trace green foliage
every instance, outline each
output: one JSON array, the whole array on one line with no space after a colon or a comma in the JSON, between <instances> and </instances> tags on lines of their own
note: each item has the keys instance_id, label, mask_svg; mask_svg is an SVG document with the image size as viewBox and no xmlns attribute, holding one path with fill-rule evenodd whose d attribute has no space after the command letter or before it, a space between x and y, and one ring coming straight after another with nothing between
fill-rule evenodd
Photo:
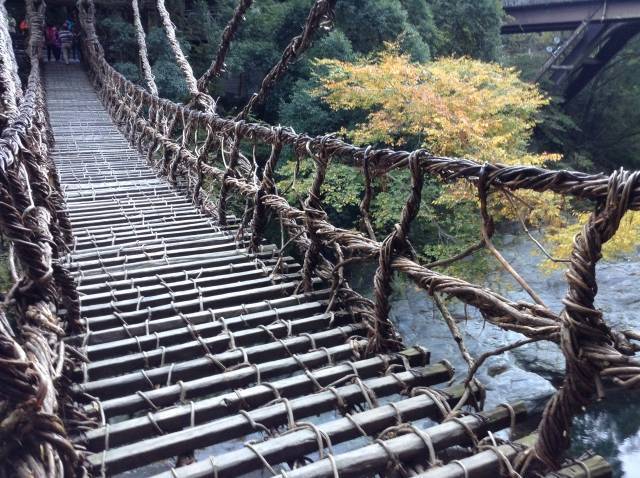
<instances>
[{"instance_id":1,"label":"green foliage","mask_svg":"<svg viewBox=\"0 0 640 478\"><path fill-rule=\"evenodd\" d=\"M428 0L401 0L400 2L407 13L408 17L408 22L412 24L425 42L431 45L437 36L437 32L438 30L435 23L433 13L428 3Z\"/></svg>"},{"instance_id":2,"label":"green foliage","mask_svg":"<svg viewBox=\"0 0 640 478\"><path fill-rule=\"evenodd\" d=\"M422 191L422 205L417 218L412 225L410 238L422 262L428 262L458 254L480 238L480 222L476 206L467 200L454 206L437 204L437 200L442 192L442 186L437 181L427 179ZM361 228L359 206L364 194L364 185L361 172L353 167L333 161L327 171L327 176L322 188L322 203L331 223L339 227L355 229ZM403 208L410 193L410 176L406 170L399 170L377 179L373 183L375 193L371 206L372 223L378 238L385 237L399 220ZM293 159L284 162L278 170L279 178L278 187L290 203L299 206L306 198L315 174L314 163L307 158L301 158L299 167ZM480 253L470 259L452 265L447 271L469 279L476 278L492 269L485 255Z\"/></svg>"},{"instance_id":3,"label":"green foliage","mask_svg":"<svg viewBox=\"0 0 640 478\"><path fill-rule=\"evenodd\" d=\"M499 55L501 19L503 15L501 0L428 0L434 16L435 24L439 27L439 32L432 46L435 51L436 56L446 56L450 55L459 56L466 55L486 61L497 59Z\"/></svg>"},{"instance_id":4,"label":"green foliage","mask_svg":"<svg viewBox=\"0 0 640 478\"><path fill-rule=\"evenodd\" d=\"M128 62L116 62L112 65L116 70L133 82L137 83L141 80L140 76L140 72L138 66L132 63Z\"/></svg>"},{"instance_id":5,"label":"green foliage","mask_svg":"<svg viewBox=\"0 0 640 478\"><path fill-rule=\"evenodd\" d=\"M480 238L480 220L476 204L469 201L460 201L454 205L440 204L438 200L442 192L442 185L434 179L427 178L424 183L420 210L416 219L412 224L410 236L420 260L427 263L436 260L456 255ZM373 225L379 237L383 237L390 232L399 219L410 193L410 176L407 170L393 172L375 182L376 194L372 203L371 213ZM482 275L481 272L490 270L488 262L482 254L477 254L473 260L467 260L451 266L448 271L464 277L470 278Z\"/></svg>"},{"instance_id":6,"label":"green foliage","mask_svg":"<svg viewBox=\"0 0 640 478\"><path fill-rule=\"evenodd\" d=\"M138 52L137 43L135 37L135 31L132 23L126 20L118 13L107 16L99 16L97 24L97 29L107 57L112 62L117 62L122 63L132 61L131 52Z\"/></svg>"},{"instance_id":7,"label":"green foliage","mask_svg":"<svg viewBox=\"0 0 640 478\"><path fill-rule=\"evenodd\" d=\"M355 115L342 112L333 112L324 101L309 93L319 86L318 77L323 74L319 71L312 76L312 68L309 60L296 65L297 72L300 78L292 82L290 97L281 97L278 109L278 119L280 123L293 127L297 131L303 131L310 134L318 135L339 130L342 126L353 121ZM324 58L329 57L351 62L356 57L350 41L342 31L334 30L315 43L309 50L309 58Z\"/></svg>"},{"instance_id":8,"label":"green foliage","mask_svg":"<svg viewBox=\"0 0 640 478\"><path fill-rule=\"evenodd\" d=\"M294 64L269 97L265 106L255 111L262 119L274 123L285 123L287 119L303 130L321 132L321 120L329 119L328 108L301 91L313 81L311 64L315 58L333 58L352 61L356 55L369 55L377 52L385 41L397 42L401 52L408 54L413 60L423 62L429 60L436 44L441 46L454 39L436 27L436 21L449 16L451 5L425 0L351 0L337 3L336 19L332 32L318 32L312 46L299 61ZM250 95L258 88L263 77L279 59L283 49L295 35L300 33L313 0L262 0L252 5L234 40L226 60L228 81L220 80L211 85L211 93L220 99L220 109L229 112L245 103ZM216 52L221 34L236 5L236 0L169 0L167 4L183 48L197 77L208 68ZM121 70L133 80L141 76L126 64L138 64L137 47L131 21L130 8L101 9L99 31L110 61L121 64ZM185 90L184 83L177 69L168 64L173 61L161 27L155 26L146 31L150 60L162 93L175 100L183 99ZM460 22L478 47L492 43L482 40L483 34L478 28L485 28L489 22L475 16ZM353 120L353 116L342 116L329 123L329 129L335 129ZM150 20L143 18L144 25L158 25L158 18L153 14ZM314 118L304 114L305 110L313 112ZM484 10L468 7L472 13ZM494 35L489 28L487 36Z\"/></svg>"},{"instance_id":9,"label":"green foliage","mask_svg":"<svg viewBox=\"0 0 640 478\"><path fill-rule=\"evenodd\" d=\"M171 52L166 45L166 37L161 27L157 27L150 30L147 36L147 46L153 73L161 96L180 101L187 97L188 91L184 77L174 60ZM190 51L190 44L182 38L179 39L185 55L188 55Z\"/></svg>"},{"instance_id":10,"label":"green foliage","mask_svg":"<svg viewBox=\"0 0 640 478\"><path fill-rule=\"evenodd\" d=\"M208 3L206 0L196 0L193 4L191 9L185 14L184 31L184 37L189 39L189 60L196 76L200 76L208 67L214 56L217 49L217 45L222 32L223 27L215 21ZM186 38L181 42L186 43Z\"/></svg>"},{"instance_id":11,"label":"green foliage","mask_svg":"<svg viewBox=\"0 0 640 478\"><path fill-rule=\"evenodd\" d=\"M431 56L429 47L414 26L408 25L402 34L398 38L398 44L401 51L407 52L412 60L419 62L425 62L429 60Z\"/></svg>"},{"instance_id":12,"label":"green foliage","mask_svg":"<svg viewBox=\"0 0 640 478\"><path fill-rule=\"evenodd\" d=\"M355 227L357 213L364 187L363 181L359 171L349 166L335 162L328 168L325 182L322 187L322 201L327 207L327 211L333 223L342 227ZM277 185L291 204L298 205L306 198L313 181L315 173L314 163L306 158L300 161L299 169L296 175L296 161L292 159L283 163L278 172L282 178Z\"/></svg>"},{"instance_id":13,"label":"green foliage","mask_svg":"<svg viewBox=\"0 0 640 478\"><path fill-rule=\"evenodd\" d=\"M347 2L339 2L336 9L336 26L341 29L351 41L354 51L361 53L369 53L376 50L382 46L384 42L393 41L399 38L404 39L402 46L415 60L423 60L429 58L429 49L426 43L428 39L418 28L409 21L409 15L402 3L395 0L354 0ZM420 27L425 30L429 29L425 23L420 22Z\"/></svg>"},{"instance_id":14,"label":"green foliage","mask_svg":"<svg viewBox=\"0 0 640 478\"><path fill-rule=\"evenodd\" d=\"M578 96L565 104L561 97L542 110L536 136L536 146L540 149L554 149L562 152L564 156L563 167L595 171L610 171L621 166L633 169L640 168L640 88L637 79L640 75L640 60L637 53L640 48L640 36L629 42L625 49L615 56ZM505 61L522 70L525 77L532 78L549 56L546 47L557 47L554 36L558 36L560 42L567 35L555 34L509 35L505 41ZM556 91L553 85L547 85L552 91Z\"/></svg>"},{"instance_id":15,"label":"green foliage","mask_svg":"<svg viewBox=\"0 0 640 478\"><path fill-rule=\"evenodd\" d=\"M284 2L274 2L274 12L276 12L278 25L271 33L275 42L280 50L286 46L294 36L299 35L310 10L315 0L288 0Z\"/></svg>"},{"instance_id":16,"label":"green foliage","mask_svg":"<svg viewBox=\"0 0 640 478\"><path fill-rule=\"evenodd\" d=\"M410 192L410 174L406 171L396 171L381 179L376 180L376 186L377 192L372 202L371 212L373 225L376 231L383 233L390 230L399 218ZM426 219L430 216L425 207L422 207L419 214L422 219ZM423 192L423 198L426 204L431 203L428 196L427 187Z\"/></svg>"},{"instance_id":17,"label":"green foliage","mask_svg":"<svg viewBox=\"0 0 640 478\"><path fill-rule=\"evenodd\" d=\"M344 32L338 29L334 29L315 42L308 51L306 56L308 60L300 63L301 67L296 70L299 74L305 78L312 76L313 70L313 59L318 58L331 58L346 61L352 61L356 59L356 55L351 42Z\"/></svg>"},{"instance_id":18,"label":"green foliage","mask_svg":"<svg viewBox=\"0 0 640 478\"><path fill-rule=\"evenodd\" d=\"M317 75L321 86L312 92L324 98L335 112L359 112L367 115L351 129L343 129L344 133L359 144L408 145L411 149L417 144L439 155L470 156L482 161L512 165L519 164L538 165L559 160L558 155L530 153L528 146L538 110L548 102L535 86L522 82L514 70L468 58L445 58L422 64L411 61L408 55L399 54L397 44L391 44L374 58L359 58L354 62L334 60L320 60L315 64L323 70ZM456 255L480 239L480 230L477 191L466 182L445 185L426 179L422 193L422 205L411 231L412 243L421 257L428 262ZM372 208L373 227L381 237L387 236L400 217L410 191L411 180L407 170L393 172L375 181ZM521 196L525 203L535 205L528 215L530 223L558 221L558 206L553 196L522 192ZM476 258L454 266L466 277L487 267L480 253ZM513 220L521 213L497 200L490 213L498 220ZM339 198L326 194L323 199L329 208L340 209ZM354 202L362 198L362 186L359 182ZM346 189L335 177L327 181ZM346 170L337 171L350 183ZM302 183L298 189L306 190L309 185Z\"/></svg>"},{"instance_id":19,"label":"green foliage","mask_svg":"<svg viewBox=\"0 0 640 478\"><path fill-rule=\"evenodd\" d=\"M621 166L631 169L640 169L640 84L638 80L640 76L640 37L635 37L580 94L567 105L566 110L578 127L567 136L565 147L585 152L599 170L609 171Z\"/></svg>"},{"instance_id":20,"label":"green foliage","mask_svg":"<svg viewBox=\"0 0 640 478\"><path fill-rule=\"evenodd\" d=\"M4 255L0 250L0 293L6 293L10 289L12 284L12 280L9 271L8 263L6 255Z\"/></svg>"},{"instance_id":21,"label":"green foliage","mask_svg":"<svg viewBox=\"0 0 640 478\"><path fill-rule=\"evenodd\" d=\"M271 0L254 5L248 12L244 23L235 40L227 61L229 71L235 74L250 73L256 71L265 73L277 60L280 55L276 34L285 22L286 3Z\"/></svg>"},{"instance_id":22,"label":"green foliage","mask_svg":"<svg viewBox=\"0 0 640 478\"><path fill-rule=\"evenodd\" d=\"M285 124L293 128L297 131L303 131L313 135L319 135L331 131L337 131L344 123L344 115L336 114L330 110L323 101L309 93L317 86L314 81L306 80L297 80L291 98L287 101L281 101L279 108L279 117L282 124Z\"/></svg>"},{"instance_id":23,"label":"green foliage","mask_svg":"<svg viewBox=\"0 0 640 478\"><path fill-rule=\"evenodd\" d=\"M176 64L170 60L160 59L155 62L152 67L152 71L161 96L178 100L184 100L188 95L188 89L182 73Z\"/></svg>"},{"instance_id":24,"label":"green foliage","mask_svg":"<svg viewBox=\"0 0 640 478\"><path fill-rule=\"evenodd\" d=\"M239 42L234 46L233 53L229 57L227 62L229 71L235 75L245 74L247 72L258 71L266 73L277 61L279 57L279 53L273 42L266 39L257 39L249 43L247 42Z\"/></svg>"},{"instance_id":25,"label":"green foliage","mask_svg":"<svg viewBox=\"0 0 640 478\"><path fill-rule=\"evenodd\" d=\"M167 40L164 31L162 27L155 27L150 30L146 36L146 40L148 52L151 61L173 59L173 55L167 44ZM191 52L191 43L183 36L178 31L178 40L183 52L187 56L189 56ZM136 55L137 53L137 43L136 45Z\"/></svg>"}]
</instances>

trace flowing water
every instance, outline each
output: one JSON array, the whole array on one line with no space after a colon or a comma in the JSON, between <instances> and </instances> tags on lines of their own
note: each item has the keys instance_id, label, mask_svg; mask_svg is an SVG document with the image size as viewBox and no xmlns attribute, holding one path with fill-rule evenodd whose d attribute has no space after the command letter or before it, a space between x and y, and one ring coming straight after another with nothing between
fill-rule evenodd
<instances>
[{"instance_id":1,"label":"flowing water","mask_svg":"<svg viewBox=\"0 0 640 478\"><path fill-rule=\"evenodd\" d=\"M587 413L574 419L572 457L590 451L601 455L614 466L614 477L640 478L640 391L618 391L612 390L603 402L589 406ZM563 378L564 361L561 352L554 344L540 342L487 361L477 377L487 386L487 406L524 398L529 409L539 414L549 398ZM457 347L434 305L424 292L407 282L401 282L396 284L391 316L407 344L421 345L431 350L433 363L444 358L455 366L459 378L464 376L466 365L460 357ZM640 260L617 260L599 264L597 274L599 289L596 304L604 313L608 323L622 329L639 329L640 307L640 296L637 285L640 278ZM567 290L562 270L551 273L541 272L538 265L543 258L530 241L521 237L505 236L501 252L553 310L559 313L562 309L562 298ZM522 338L519 334L503 331L483 321L481 317L469 310L469 320L464 320L464 310L460 304L451 303L452 310L463 333L467 347L474 356ZM510 277L499 271L488 275L486 285L514 300L531 300ZM366 290L366 281L371 279L374 271L360 268L352 281L359 290Z\"/></svg>"},{"instance_id":2,"label":"flowing water","mask_svg":"<svg viewBox=\"0 0 640 478\"><path fill-rule=\"evenodd\" d=\"M572 453L575 457L586 451L592 450L606 458L614 469L614 477L636 478L640 476L640 394L636 392L619 392L614 394L609 394L606 400L591 407L586 414L577 418L574 422Z\"/></svg>"}]
</instances>

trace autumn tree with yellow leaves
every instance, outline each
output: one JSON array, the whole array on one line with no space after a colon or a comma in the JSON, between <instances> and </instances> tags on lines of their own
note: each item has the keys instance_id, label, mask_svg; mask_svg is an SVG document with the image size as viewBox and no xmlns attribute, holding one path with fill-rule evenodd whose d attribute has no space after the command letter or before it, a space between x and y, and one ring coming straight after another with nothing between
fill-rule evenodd
<instances>
[{"instance_id":1,"label":"autumn tree with yellow leaves","mask_svg":"<svg viewBox=\"0 0 640 478\"><path fill-rule=\"evenodd\" d=\"M548 102L535 85L523 82L514 69L467 58L445 58L425 64L413 63L407 55L400 55L395 45L387 44L385 49L376 57L353 63L334 60L320 60L317 64L325 70L315 94L321 95L334 110L349 109L361 109L367 112L366 121L342 132L359 144L386 144L397 147L420 146L437 155L468 157L480 162L510 165L550 165L560 159L559 155L530 153L528 148L538 111ZM471 199L469 189L460 184L453 188L447 188L439 201ZM540 212L539 205L554 206L555 200L532 195L527 199L534 202L531 208L536 210L535 221L554 214L551 210Z\"/></svg>"},{"instance_id":2,"label":"autumn tree with yellow leaves","mask_svg":"<svg viewBox=\"0 0 640 478\"><path fill-rule=\"evenodd\" d=\"M509 165L529 165L551 167L562 158L556 154L530 152L529 145L539 110L550 101L532 84L522 81L514 69L467 58L444 58L423 64L411 61L408 55L401 54L396 44L388 44L380 54L353 62L327 59L316 61L318 86L311 93L323 99L334 111L349 111L360 113L362 120L351 127L342 129L340 133L359 145L390 146L411 149L421 146L435 155L465 157L481 162ZM480 238L479 210L476 187L462 180L452 184L443 184L430 177L424 189L420 216L414 227L413 240L425 260L436 260L458 253ZM563 211L564 200L555 194L520 191L515 195L493 190L490 199L490 212L497 221L519 222L528 227L546 226L562 232L554 237L559 246L571 212ZM408 192L408 176L405 170L377 180L372 212L376 229L383 236L397 219ZM345 165L333 165L335 178L325 185L325 203L344 219L345 212L357 206L363 188L359 172ZM311 168L307 169L293 191L303 195L310 180ZM482 262L476 266L477 271L485 268L487 264ZM461 268L457 272L469 271L469 263ZM339 199L344 192L351 202ZM291 172L291 164L283 170Z\"/></svg>"}]
</instances>

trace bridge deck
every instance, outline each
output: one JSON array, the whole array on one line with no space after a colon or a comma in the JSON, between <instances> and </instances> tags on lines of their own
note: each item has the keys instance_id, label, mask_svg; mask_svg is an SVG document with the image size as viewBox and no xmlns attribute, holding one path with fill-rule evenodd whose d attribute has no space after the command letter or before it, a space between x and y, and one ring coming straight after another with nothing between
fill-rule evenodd
<instances>
[{"instance_id":1,"label":"bridge deck","mask_svg":"<svg viewBox=\"0 0 640 478\"><path fill-rule=\"evenodd\" d=\"M428 387L449 381L454 373L446 362L429 365L429 353L416 347L397 354L367 356L364 325L345 312L326 312L329 290L318 279L313 293L297 293L300 266L290 257L284 257L282 269L276 269L278 249L266 243L258 254L249 253L245 237L238 238L234 219L224 229L196 210L181 191L157 176L135 149L131 148L108 116L80 66L47 65L45 77L49 112L56 145L52 155L59 169L75 238L68 261L78 285L87 334L67 338L68 343L80 347L90 361L75 371L75 388L85 400L81 405L98 422L75 440L89 450L87 458L94 475L112 475L136 469L134 476L237 476L264 471L289 476L358 476L393 473L402 467L424 476L498 476L501 459L495 452L484 452L440 468L428 469L435 456L455 445L470 445L472 434L479 438L507 426L524 413L519 404L436 424L461 397L464 389L459 385L437 391ZM516 453L510 444L500 447L507 458Z\"/></svg>"}]
</instances>

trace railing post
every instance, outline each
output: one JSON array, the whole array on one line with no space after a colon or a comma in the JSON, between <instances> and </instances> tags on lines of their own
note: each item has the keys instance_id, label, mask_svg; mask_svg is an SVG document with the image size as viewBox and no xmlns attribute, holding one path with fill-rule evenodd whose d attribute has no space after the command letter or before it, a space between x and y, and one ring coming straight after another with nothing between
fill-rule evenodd
<instances>
[{"instance_id":1,"label":"railing post","mask_svg":"<svg viewBox=\"0 0 640 478\"><path fill-rule=\"evenodd\" d=\"M395 225L395 229L383 242L380 250L378 268L374 276L375 310L376 319L373 332L371 335L369 347L372 352L380 352L390 349L399 349L401 341L389 317L390 307L390 297L392 293L391 285L393 274L392 264L394 256L405 255L411 252L411 248L408 236L411 224L417 215L420 207L424 173L420 162L423 151L418 150L411 153L408 159L411 176L411 193L402 211L400 223Z\"/></svg>"}]
</instances>

